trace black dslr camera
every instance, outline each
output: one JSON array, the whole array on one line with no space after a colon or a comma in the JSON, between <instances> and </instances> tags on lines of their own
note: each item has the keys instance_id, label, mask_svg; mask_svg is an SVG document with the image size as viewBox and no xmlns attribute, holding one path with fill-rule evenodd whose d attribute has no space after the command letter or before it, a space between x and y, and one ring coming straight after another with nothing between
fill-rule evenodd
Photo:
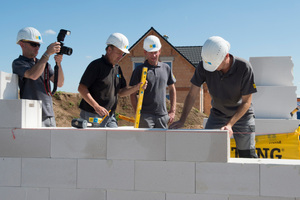
<instances>
[{"instance_id":1,"label":"black dslr camera","mask_svg":"<svg viewBox=\"0 0 300 200\"><path fill-rule=\"evenodd\" d=\"M70 35L71 33L71 32L67 30L61 29L57 37L57 41L60 42L61 49L59 53L57 54L62 54L71 55L73 51L72 48L66 46L65 47L63 42L66 35Z\"/></svg>"}]
</instances>

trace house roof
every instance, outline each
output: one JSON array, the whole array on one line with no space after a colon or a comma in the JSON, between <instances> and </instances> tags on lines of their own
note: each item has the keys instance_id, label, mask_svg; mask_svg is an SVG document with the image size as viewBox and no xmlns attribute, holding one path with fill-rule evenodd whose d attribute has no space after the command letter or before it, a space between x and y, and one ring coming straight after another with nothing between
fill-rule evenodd
<instances>
[{"instance_id":1,"label":"house roof","mask_svg":"<svg viewBox=\"0 0 300 200\"><path fill-rule=\"evenodd\" d=\"M202 46L179 46L175 47L181 54L185 56L194 66L195 67L197 67L199 63L202 59L201 56L201 52Z\"/></svg>"},{"instance_id":2,"label":"house roof","mask_svg":"<svg viewBox=\"0 0 300 200\"><path fill-rule=\"evenodd\" d=\"M152 27L146 32L146 33L129 48L129 51L140 41L152 30L158 34L161 38L161 39L165 40L168 44L182 56L192 65L196 68L198 64L201 60L201 46L187 46L175 47L163 36Z\"/></svg>"}]
</instances>

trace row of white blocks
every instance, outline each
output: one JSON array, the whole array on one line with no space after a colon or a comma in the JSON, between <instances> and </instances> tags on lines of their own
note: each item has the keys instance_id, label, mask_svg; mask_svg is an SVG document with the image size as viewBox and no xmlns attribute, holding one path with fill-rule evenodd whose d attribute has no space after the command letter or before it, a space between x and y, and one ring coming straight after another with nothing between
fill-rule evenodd
<instances>
[{"instance_id":1,"label":"row of white blocks","mask_svg":"<svg viewBox=\"0 0 300 200\"><path fill-rule=\"evenodd\" d=\"M18 99L18 76L15 74L8 73L0 71L0 99Z\"/></svg>"},{"instance_id":2,"label":"row of white blocks","mask_svg":"<svg viewBox=\"0 0 300 200\"><path fill-rule=\"evenodd\" d=\"M0 129L0 157L45 158L71 158L94 159L125 160L141 160L170 161L194 161L227 162L229 155L229 141L226 137L227 131L211 130L172 130L150 131L147 129L138 129L128 128L124 129L120 128L116 129L74 129L76 128L54 129L45 128L43 129ZM215 151L216 147L220 151Z\"/></svg>"},{"instance_id":3,"label":"row of white blocks","mask_svg":"<svg viewBox=\"0 0 300 200\"><path fill-rule=\"evenodd\" d=\"M276 134L285 133L294 133L295 131L299 126L299 120L295 120L279 119L255 119L255 131L256 135ZM207 122L208 118L204 118L203 121L204 128Z\"/></svg>"},{"instance_id":4,"label":"row of white blocks","mask_svg":"<svg viewBox=\"0 0 300 200\"><path fill-rule=\"evenodd\" d=\"M258 93L253 94L252 101L255 113L256 121L256 131L258 134L279 133L288 133L293 132L299 127L299 120L296 119L296 113L293 117L289 114L297 107L297 87L293 85L293 69L294 65L290 56L282 56L280 57L250 57L249 60L253 68L255 81Z\"/></svg>"},{"instance_id":5,"label":"row of white blocks","mask_svg":"<svg viewBox=\"0 0 300 200\"><path fill-rule=\"evenodd\" d=\"M58 129L46 129L0 129L0 194L1 200L56 200L60 199L69 200L90 200L94 199L107 200L196 200L201 199L205 200L220 199L224 200L251 199L263 200L280 199L300 200L300 191L298 187L300 180L300 160L229 159L229 140L227 131L207 130L157 130L124 128L114 129L76 129L72 128Z\"/></svg>"},{"instance_id":6,"label":"row of white blocks","mask_svg":"<svg viewBox=\"0 0 300 200\"><path fill-rule=\"evenodd\" d=\"M42 127L42 101L23 99L18 99L18 76L15 74L8 73L0 71L0 119L1 117L0 124L0 128L35 128Z\"/></svg>"},{"instance_id":7,"label":"row of white blocks","mask_svg":"<svg viewBox=\"0 0 300 200\"><path fill-rule=\"evenodd\" d=\"M263 119L292 119L290 112L297 107L297 87L293 85L293 63L291 57L287 56L285 57L250 57L249 60L253 68L255 81L257 88L258 92L253 95L253 103L255 111L256 118Z\"/></svg>"}]
</instances>

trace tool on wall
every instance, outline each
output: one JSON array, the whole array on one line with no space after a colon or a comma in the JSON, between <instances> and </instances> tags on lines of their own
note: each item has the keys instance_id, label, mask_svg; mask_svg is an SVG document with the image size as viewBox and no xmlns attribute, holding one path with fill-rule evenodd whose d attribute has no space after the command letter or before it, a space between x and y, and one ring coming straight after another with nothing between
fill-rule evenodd
<instances>
[{"instance_id":1,"label":"tool on wall","mask_svg":"<svg viewBox=\"0 0 300 200\"><path fill-rule=\"evenodd\" d=\"M299 105L290 113L291 117L300 109L300 106Z\"/></svg>"},{"instance_id":2,"label":"tool on wall","mask_svg":"<svg viewBox=\"0 0 300 200\"><path fill-rule=\"evenodd\" d=\"M144 91L143 86L145 83L147 75L148 68L147 67L143 67L141 78L141 82L144 84L141 84L139 91L139 95L137 105L136 111L136 115L134 124L134 128L139 128L140 117L143 99L144 95Z\"/></svg>"},{"instance_id":3,"label":"tool on wall","mask_svg":"<svg viewBox=\"0 0 300 200\"><path fill-rule=\"evenodd\" d=\"M94 128L100 127L100 125L102 122L107 116L106 114L103 118L89 117L89 120L88 121L81 118L77 118L73 119L71 123L72 127L79 128L95 127ZM111 111L110 109L109 114Z\"/></svg>"},{"instance_id":4,"label":"tool on wall","mask_svg":"<svg viewBox=\"0 0 300 200\"><path fill-rule=\"evenodd\" d=\"M133 117L129 117L122 115L119 114L119 119L125 120L130 122L135 123L135 119Z\"/></svg>"}]
</instances>

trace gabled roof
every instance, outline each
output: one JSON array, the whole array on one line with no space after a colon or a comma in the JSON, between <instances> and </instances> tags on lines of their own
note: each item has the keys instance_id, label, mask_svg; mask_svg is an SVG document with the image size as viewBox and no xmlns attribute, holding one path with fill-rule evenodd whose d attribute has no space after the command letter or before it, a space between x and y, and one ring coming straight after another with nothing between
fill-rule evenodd
<instances>
[{"instance_id":1,"label":"gabled roof","mask_svg":"<svg viewBox=\"0 0 300 200\"><path fill-rule=\"evenodd\" d=\"M176 46L178 47L174 47L186 57L194 66L195 67L197 67L199 63L202 59L201 56L201 52L202 46Z\"/></svg>"},{"instance_id":2,"label":"gabled roof","mask_svg":"<svg viewBox=\"0 0 300 200\"><path fill-rule=\"evenodd\" d=\"M163 36L152 27L146 32L146 33L129 48L129 51L139 42L152 30L156 33L164 40L175 50L184 58L195 67L197 67L198 64L201 60L201 46L191 46L175 47Z\"/></svg>"}]
</instances>

